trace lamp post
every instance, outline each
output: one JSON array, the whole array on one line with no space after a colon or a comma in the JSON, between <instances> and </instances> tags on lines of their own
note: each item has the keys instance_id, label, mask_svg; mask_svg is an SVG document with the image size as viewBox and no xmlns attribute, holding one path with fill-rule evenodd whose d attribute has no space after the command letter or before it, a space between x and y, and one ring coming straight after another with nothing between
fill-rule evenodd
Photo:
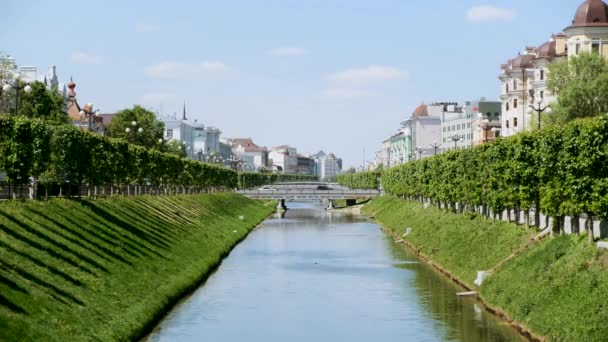
<instances>
[{"instance_id":1,"label":"lamp post","mask_svg":"<svg viewBox=\"0 0 608 342\"><path fill-rule=\"evenodd\" d=\"M415 152L418 153L418 160L420 160L422 155L423 154L425 153L425 149L423 147L417 146L415 148Z\"/></svg>"},{"instance_id":2,"label":"lamp post","mask_svg":"<svg viewBox=\"0 0 608 342\"><path fill-rule=\"evenodd\" d=\"M454 142L454 147L456 150L457 146L457 143L464 140L464 137L460 135L456 134L448 138Z\"/></svg>"},{"instance_id":3,"label":"lamp post","mask_svg":"<svg viewBox=\"0 0 608 342\"><path fill-rule=\"evenodd\" d=\"M81 118L83 118L88 115L88 130L91 131L92 129L92 120L93 116L99 116L100 112L99 110L93 111L93 105L94 104L90 103L85 106L85 107L81 109L80 114Z\"/></svg>"},{"instance_id":4,"label":"lamp post","mask_svg":"<svg viewBox=\"0 0 608 342\"><path fill-rule=\"evenodd\" d=\"M15 116L19 115L18 114L19 100L19 92L22 90L26 92L26 93L30 93L32 91L32 87L26 82L25 81L23 85L20 84L21 79L21 75L19 74L15 74L14 76L14 80L13 84L9 83L4 84L3 88L2 88L4 92L8 92L12 89L14 89L16 93L15 108Z\"/></svg>"},{"instance_id":5,"label":"lamp post","mask_svg":"<svg viewBox=\"0 0 608 342\"><path fill-rule=\"evenodd\" d=\"M430 144L430 148L433 148L434 150L434 155L438 154L437 153L437 150L443 146L440 144L435 140L433 144Z\"/></svg>"},{"instance_id":6,"label":"lamp post","mask_svg":"<svg viewBox=\"0 0 608 342\"><path fill-rule=\"evenodd\" d=\"M137 122L136 121L132 121L131 126L132 124L133 129L132 129L128 127L125 130L125 131L128 135L132 130L133 132L133 144L137 143L136 142L136 134L139 133L141 134L144 131L142 127L140 127L137 129L136 130L137 124Z\"/></svg>"},{"instance_id":7,"label":"lamp post","mask_svg":"<svg viewBox=\"0 0 608 342\"><path fill-rule=\"evenodd\" d=\"M198 153L197 151L198 157L198 161L200 162L202 158L203 150L201 149L199 149Z\"/></svg>"},{"instance_id":8,"label":"lamp post","mask_svg":"<svg viewBox=\"0 0 608 342\"><path fill-rule=\"evenodd\" d=\"M545 110L549 113L551 109L550 105L542 106L543 100L540 96L535 101L537 106L531 105L528 106L533 110L537 112L538 124L538 130L542 129L541 128L541 115Z\"/></svg>"}]
</instances>

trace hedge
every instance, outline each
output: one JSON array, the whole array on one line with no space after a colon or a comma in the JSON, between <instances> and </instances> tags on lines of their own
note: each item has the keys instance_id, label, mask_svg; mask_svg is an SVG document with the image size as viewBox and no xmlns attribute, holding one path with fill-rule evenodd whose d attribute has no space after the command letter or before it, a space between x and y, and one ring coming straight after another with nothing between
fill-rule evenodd
<instances>
[{"instance_id":1,"label":"hedge","mask_svg":"<svg viewBox=\"0 0 608 342\"><path fill-rule=\"evenodd\" d=\"M367 172L351 173L346 173L338 175L338 183L342 185L346 186L352 189L378 189L379 185L379 181L381 174L380 172L372 171Z\"/></svg>"},{"instance_id":2,"label":"hedge","mask_svg":"<svg viewBox=\"0 0 608 342\"><path fill-rule=\"evenodd\" d=\"M66 181L78 185L86 184L90 186L132 184L151 184L159 188L174 189L178 187L191 189L236 188L238 181L237 171L191 160L130 144L122 140L112 139L80 130L70 125L50 126L46 123L37 119L0 117L0 170L5 171L9 181L16 185L30 183L30 177L37 179L41 183L47 185L57 184Z\"/></svg>"},{"instance_id":3,"label":"hedge","mask_svg":"<svg viewBox=\"0 0 608 342\"><path fill-rule=\"evenodd\" d=\"M554 230L563 230L563 219L565 215L577 218L584 214L588 216L587 227L591 226L593 219L607 219L608 213L608 117L602 116L590 119L578 120L563 126L550 127L539 131L524 132L512 137L498 139L493 143L467 149L451 151L437 156L412 162L386 170L382 177L382 185L387 193L402 197L430 200L433 204L455 207L455 203L459 203L461 208L488 207L498 213L504 210L523 210L527 221L530 209L538 205L542 212L554 219ZM592 230L589 237L593 239Z\"/></svg>"}]
</instances>

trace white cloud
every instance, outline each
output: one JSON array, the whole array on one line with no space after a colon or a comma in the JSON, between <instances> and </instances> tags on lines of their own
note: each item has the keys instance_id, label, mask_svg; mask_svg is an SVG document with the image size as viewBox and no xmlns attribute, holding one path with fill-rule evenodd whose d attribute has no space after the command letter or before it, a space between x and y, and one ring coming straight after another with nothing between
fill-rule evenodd
<instances>
[{"instance_id":1,"label":"white cloud","mask_svg":"<svg viewBox=\"0 0 608 342\"><path fill-rule=\"evenodd\" d=\"M376 82L399 80L405 80L409 78L408 72L392 67L371 65L367 67L361 68L351 69L330 74L325 78L329 81L336 82L361 83Z\"/></svg>"},{"instance_id":2,"label":"white cloud","mask_svg":"<svg viewBox=\"0 0 608 342\"><path fill-rule=\"evenodd\" d=\"M103 61L102 57L96 55L91 53L80 51L73 51L70 57L71 61L76 63L83 64L101 64L104 62Z\"/></svg>"},{"instance_id":3,"label":"white cloud","mask_svg":"<svg viewBox=\"0 0 608 342\"><path fill-rule=\"evenodd\" d=\"M326 97L337 98L355 98L372 96L374 94L366 90L353 88L327 88L322 91L322 95Z\"/></svg>"},{"instance_id":4,"label":"white cloud","mask_svg":"<svg viewBox=\"0 0 608 342\"><path fill-rule=\"evenodd\" d=\"M143 23L137 23L135 27L135 31L138 33L147 33L157 31L159 30L159 27L154 25Z\"/></svg>"},{"instance_id":5,"label":"white cloud","mask_svg":"<svg viewBox=\"0 0 608 342\"><path fill-rule=\"evenodd\" d=\"M306 49L298 47L280 47L278 48L274 48L269 50L267 53L272 56L277 57L295 57L304 55L308 53Z\"/></svg>"},{"instance_id":6,"label":"white cloud","mask_svg":"<svg viewBox=\"0 0 608 342\"><path fill-rule=\"evenodd\" d=\"M470 8L467 12L466 16L467 20L472 22L491 21L510 21L514 19L516 15L516 11L512 9L506 8L497 7L489 5L483 5Z\"/></svg>"},{"instance_id":7,"label":"white cloud","mask_svg":"<svg viewBox=\"0 0 608 342\"><path fill-rule=\"evenodd\" d=\"M163 62L145 67L144 71L149 77L167 79L194 78L203 76L222 75L231 71L232 69L222 62L218 61L205 61L197 63L165 62Z\"/></svg>"}]
</instances>

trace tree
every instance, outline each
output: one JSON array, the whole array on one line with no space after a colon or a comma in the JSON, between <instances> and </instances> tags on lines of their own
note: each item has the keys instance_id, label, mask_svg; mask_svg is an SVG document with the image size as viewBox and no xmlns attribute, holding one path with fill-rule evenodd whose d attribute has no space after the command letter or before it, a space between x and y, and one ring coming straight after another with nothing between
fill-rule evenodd
<instances>
[{"instance_id":1,"label":"tree","mask_svg":"<svg viewBox=\"0 0 608 342\"><path fill-rule=\"evenodd\" d=\"M68 119L63 110L64 105L64 101L60 94L54 90L50 90L42 83L37 81L30 84L32 90L30 93L22 92L19 97L19 115L25 116L31 118L39 118L57 123L67 123Z\"/></svg>"},{"instance_id":2,"label":"tree","mask_svg":"<svg viewBox=\"0 0 608 342\"><path fill-rule=\"evenodd\" d=\"M185 158L187 156L186 149L186 145L182 142L178 140L171 140L166 143L166 152L173 155L177 156L181 158Z\"/></svg>"},{"instance_id":3,"label":"tree","mask_svg":"<svg viewBox=\"0 0 608 342\"><path fill-rule=\"evenodd\" d=\"M164 128L164 123L156 119L156 117L154 113L136 104L132 109L125 109L117 113L114 117L108 129L109 135L114 138L123 139L131 143L135 142L135 144L151 148L160 148L159 140L163 138ZM138 124L135 126L131 126L134 121ZM125 132L128 127L131 132ZM141 128L142 132L137 131Z\"/></svg>"},{"instance_id":4,"label":"tree","mask_svg":"<svg viewBox=\"0 0 608 342\"><path fill-rule=\"evenodd\" d=\"M567 61L550 65L547 86L558 98L557 103L552 106L552 113L545 116L543 120L547 124L560 124L578 118L595 116L608 113L608 70L608 62L601 55L594 53L584 53Z\"/></svg>"}]
</instances>

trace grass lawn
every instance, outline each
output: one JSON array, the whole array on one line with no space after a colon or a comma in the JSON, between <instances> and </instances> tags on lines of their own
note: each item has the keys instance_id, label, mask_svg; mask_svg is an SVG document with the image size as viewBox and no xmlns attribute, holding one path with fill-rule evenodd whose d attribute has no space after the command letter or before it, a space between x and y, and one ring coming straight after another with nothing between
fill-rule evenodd
<instances>
[{"instance_id":1,"label":"grass lawn","mask_svg":"<svg viewBox=\"0 0 608 342\"><path fill-rule=\"evenodd\" d=\"M235 244L274 210L274 206L233 194L232 193L166 197L136 197L78 201L62 199L48 201L8 202L0 203L0 341L34 340L39 341L84 341L91 340L110 341L135 339L148 330L153 322L164 314L169 306L202 281Z\"/></svg>"},{"instance_id":2,"label":"grass lawn","mask_svg":"<svg viewBox=\"0 0 608 342\"><path fill-rule=\"evenodd\" d=\"M456 276L464 283L471 287L475 287L474 282L477 271L489 270L522 246L533 235L534 230L508 223L487 221L479 217L471 218L462 214L457 214L434 208L424 209L422 204L410 201L406 201L390 196L384 196L372 200L363 210L366 214L373 216L382 226L395 232L400 236L406 231L407 227L412 227L412 233L405 239L415 246L427 257Z\"/></svg>"}]
</instances>

